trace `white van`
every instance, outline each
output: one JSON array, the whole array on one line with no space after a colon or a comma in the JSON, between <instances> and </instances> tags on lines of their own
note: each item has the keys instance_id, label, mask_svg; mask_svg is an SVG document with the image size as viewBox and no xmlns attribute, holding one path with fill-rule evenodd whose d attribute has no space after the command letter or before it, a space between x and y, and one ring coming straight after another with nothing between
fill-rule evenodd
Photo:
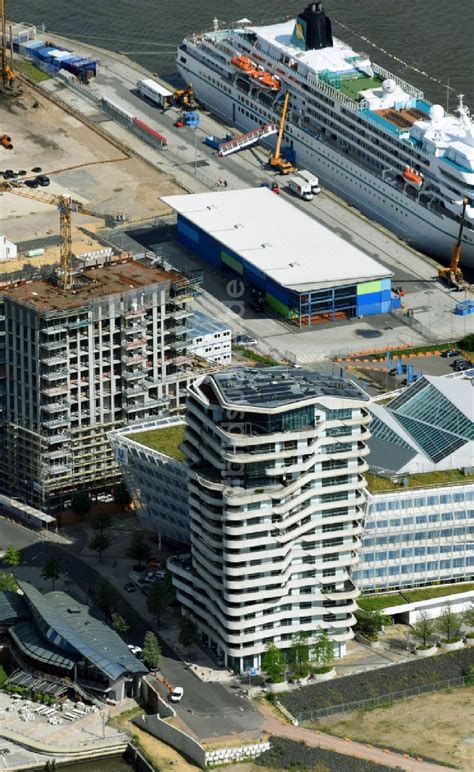
<instances>
[{"instance_id":1,"label":"white van","mask_svg":"<svg viewBox=\"0 0 474 772\"><path fill-rule=\"evenodd\" d=\"M304 200L309 201L313 199L313 194L311 186L307 181L300 177L292 177L289 181L289 190L300 198Z\"/></svg>"},{"instance_id":2,"label":"white van","mask_svg":"<svg viewBox=\"0 0 474 772\"><path fill-rule=\"evenodd\" d=\"M319 183L318 177L312 173L306 170L298 170L297 176L303 179L310 184L313 194L319 194L321 191Z\"/></svg>"}]
</instances>

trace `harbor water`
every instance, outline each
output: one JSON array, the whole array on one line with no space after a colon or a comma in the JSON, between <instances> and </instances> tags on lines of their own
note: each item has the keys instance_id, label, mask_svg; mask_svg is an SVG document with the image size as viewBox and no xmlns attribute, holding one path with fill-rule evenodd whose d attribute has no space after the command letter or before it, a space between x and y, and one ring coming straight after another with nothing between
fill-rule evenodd
<instances>
[{"instance_id":1,"label":"harbor water","mask_svg":"<svg viewBox=\"0 0 474 772\"><path fill-rule=\"evenodd\" d=\"M454 3L447 3L443 0L358 0L325 0L324 5L334 24L334 34L353 45L355 49L366 52L378 63L425 91L428 97L446 106L447 92L446 85L450 87L449 109L453 109L457 103L456 95L462 92L474 112L474 79L472 75L472 40L474 33L474 0L458 0ZM40 25L44 23L47 30L99 46L125 52L142 65L168 79L174 73L174 50L186 34L211 28L214 16L224 25L245 17L257 24L271 23L293 16L304 8L309 0L262 0L257 4L252 0L242 0L235 6L223 0L202 0L198 3L187 0L103 0L84 0L75 6L64 0L8 0L8 14L10 18ZM359 35L353 34L333 21L337 19ZM429 74L432 80L423 76L423 72Z\"/></svg>"}]
</instances>

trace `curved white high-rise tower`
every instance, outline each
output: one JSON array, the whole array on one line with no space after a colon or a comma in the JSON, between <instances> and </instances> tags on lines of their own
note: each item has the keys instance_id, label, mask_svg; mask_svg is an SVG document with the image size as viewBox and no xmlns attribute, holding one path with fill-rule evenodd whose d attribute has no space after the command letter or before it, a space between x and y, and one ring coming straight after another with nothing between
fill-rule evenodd
<instances>
[{"instance_id":1,"label":"curved white high-rise tower","mask_svg":"<svg viewBox=\"0 0 474 772\"><path fill-rule=\"evenodd\" d=\"M350 381L308 371L277 368L241 368L203 377L189 388L186 422L187 426L183 448L188 457L190 485L191 558L172 558L169 563L177 593L185 613L194 619L204 640L227 665L240 672L261 665L261 656L269 642L286 649L298 632L304 631L315 637L323 628L328 631L338 655L344 654L346 641L351 640L357 591L351 579L352 567L357 563L366 505L364 493L369 416L367 396Z\"/></svg>"}]
</instances>

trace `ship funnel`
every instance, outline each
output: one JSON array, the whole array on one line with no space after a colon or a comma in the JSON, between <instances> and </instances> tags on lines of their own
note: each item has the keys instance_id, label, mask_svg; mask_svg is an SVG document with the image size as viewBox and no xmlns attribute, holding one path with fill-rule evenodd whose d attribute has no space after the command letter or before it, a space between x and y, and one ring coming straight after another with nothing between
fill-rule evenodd
<instances>
[{"instance_id":1,"label":"ship funnel","mask_svg":"<svg viewBox=\"0 0 474 772\"><path fill-rule=\"evenodd\" d=\"M304 51L309 50L320 49L333 46L332 27L330 19L326 16L321 2L317 2L309 4L306 8L297 18L291 39L291 43Z\"/></svg>"}]
</instances>

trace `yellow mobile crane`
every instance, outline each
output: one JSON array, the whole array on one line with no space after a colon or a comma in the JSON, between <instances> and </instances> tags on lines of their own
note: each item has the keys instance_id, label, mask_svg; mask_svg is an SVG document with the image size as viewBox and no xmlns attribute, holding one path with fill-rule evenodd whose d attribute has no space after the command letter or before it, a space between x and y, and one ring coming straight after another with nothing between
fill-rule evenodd
<instances>
[{"instance_id":1,"label":"yellow mobile crane","mask_svg":"<svg viewBox=\"0 0 474 772\"><path fill-rule=\"evenodd\" d=\"M6 192L25 197L50 205L56 206L59 211L60 219L60 284L63 289L69 289L73 286L72 245L72 237L71 224L73 211L79 213L107 219L109 215L89 209L79 202L66 195L58 195L43 191L34 191L28 188L16 187L10 183L4 181L0 186L0 192Z\"/></svg>"},{"instance_id":2,"label":"yellow mobile crane","mask_svg":"<svg viewBox=\"0 0 474 772\"><path fill-rule=\"evenodd\" d=\"M295 171L295 167L287 160L281 156L281 146L284 128L288 108L289 94L288 91L285 95L277 139L276 145L274 153L270 153L269 162L270 166L277 169L282 174L289 174Z\"/></svg>"},{"instance_id":3,"label":"yellow mobile crane","mask_svg":"<svg viewBox=\"0 0 474 772\"><path fill-rule=\"evenodd\" d=\"M461 257L461 244L465 221L465 216L466 208L469 202L468 198L464 196L462 204L462 209L459 232L457 240L453 249L451 260L449 267L438 268L438 275L439 279L445 282L449 286L460 290L464 285L464 279L462 271L459 265Z\"/></svg>"}]
</instances>

